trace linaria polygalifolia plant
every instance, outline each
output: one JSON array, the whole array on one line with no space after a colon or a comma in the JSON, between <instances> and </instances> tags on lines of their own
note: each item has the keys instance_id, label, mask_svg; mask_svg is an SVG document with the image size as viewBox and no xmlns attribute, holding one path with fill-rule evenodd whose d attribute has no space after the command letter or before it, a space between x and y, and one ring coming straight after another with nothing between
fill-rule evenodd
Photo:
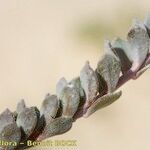
<instances>
[{"instance_id":1,"label":"linaria polygalifolia plant","mask_svg":"<svg viewBox=\"0 0 150 150\"><path fill-rule=\"evenodd\" d=\"M129 80L132 79L134 80L141 76L150 66L150 55L149 51L150 35L150 16L147 16L143 24L141 21L134 20L132 25L127 35L127 39L125 40L118 38L111 42L109 41L105 41L105 53L99 61L95 70L91 67L89 62L87 61L81 70L79 77L74 78L69 83L65 78L61 78L58 82L56 86L56 95L47 94L45 98L42 103L40 110L36 107L27 107L22 99L18 104L15 112L11 112L8 108L2 113L0 115L0 140L3 141L12 142L16 144L15 146L10 145L8 146L1 146L1 149L6 150L20 149L24 149L29 148L26 144L27 140L40 141L53 136L65 133L71 129L72 125L78 118L83 117L88 117L98 110L111 104L117 100L121 96L122 92L117 90L121 86Z\"/></svg>"}]
</instances>

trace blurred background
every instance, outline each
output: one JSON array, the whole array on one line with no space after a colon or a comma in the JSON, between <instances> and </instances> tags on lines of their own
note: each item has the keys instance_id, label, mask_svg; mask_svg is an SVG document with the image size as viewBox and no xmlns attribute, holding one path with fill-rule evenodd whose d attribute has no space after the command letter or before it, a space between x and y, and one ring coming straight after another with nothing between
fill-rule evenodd
<instances>
[{"instance_id":1,"label":"blurred background","mask_svg":"<svg viewBox=\"0 0 150 150\"><path fill-rule=\"evenodd\" d=\"M14 111L19 100L24 98L28 106L33 106L35 105L39 107L47 92L48 93L55 94L55 86L60 77L64 77L68 80L79 75L79 73L86 60L90 61L92 67L95 68L97 63L103 52L103 44L105 39L111 40L115 37L120 37L125 38L133 18L138 18L142 20L150 11L150 1L146 0L100 0L41 0L0 0L0 113L7 107ZM50 149L63 150L100 150L98 149L107 150L141 150L150 148L150 91L150 71L148 71L136 81L131 81L122 87L123 93L122 97L115 103L108 107L97 112L88 119L79 119L74 124L72 130L63 135L50 138L53 140L77 140L77 147L36 147L31 150L46 150Z\"/></svg>"}]
</instances>

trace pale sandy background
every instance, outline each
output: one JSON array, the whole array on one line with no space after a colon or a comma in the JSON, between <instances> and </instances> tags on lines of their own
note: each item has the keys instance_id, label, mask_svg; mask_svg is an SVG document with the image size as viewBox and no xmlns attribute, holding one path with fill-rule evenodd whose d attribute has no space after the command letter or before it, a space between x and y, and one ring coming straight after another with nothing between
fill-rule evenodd
<instances>
[{"instance_id":1,"label":"pale sandy background","mask_svg":"<svg viewBox=\"0 0 150 150\"><path fill-rule=\"evenodd\" d=\"M103 40L110 37L119 36L124 37L131 23L131 18L134 16L142 19L150 10L150 2L147 0L131 0L129 1L111 0L40 0L0 0L0 111L2 111L7 107L14 111L18 100L24 98L29 106L36 105L39 107L46 93L54 93L56 83L60 77L65 76L68 80L78 75L86 60L90 60L92 66L95 67L98 60L103 50ZM141 78L136 81L129 82L122 88L123 95L118 102L106 108L99 111L89 118L78 120L74 125L71 131L62 136L58 136L52 139L71 140L76 139L78 147L72 148L68 147L62 148L37 147L32 149L44 150L48 149L65 150L131 150L145 150L150 149L150 77L150 71L147 71ZM86 27L91 26L87 30L82 32ZM90 25L93 21L94 25Z\"/></svg>"}]
</instances>

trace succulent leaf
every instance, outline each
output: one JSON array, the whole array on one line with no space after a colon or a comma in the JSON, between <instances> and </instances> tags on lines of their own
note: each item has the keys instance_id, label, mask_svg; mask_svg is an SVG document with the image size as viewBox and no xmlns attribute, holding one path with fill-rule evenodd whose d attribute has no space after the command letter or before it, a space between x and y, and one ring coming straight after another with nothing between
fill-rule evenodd
<instances>
[{"instance_id":1,"label":"succulent leaf","mask_svg":"<svg viewBox=\"0 0 150 150\"><path fill-rule=\"evenodd\" d=\"M52 136L62 134L68 131L72 126L73 119L71 118L60 117L55 119L46 126L43 132L38 139L39 140L40 140L51 137Z\"/></svg>"},{"instance_id":2,"label":"succulent leaf","mask_svg":"<svg viewBox=\"0 0 150 150\"><path fill-rule=\"evenodd\" d=\"M120 90L119 92L111 93L108 94L103 96L103 97L98 98L88 109L85 115L84 116L84 117L88 117L92 114L98 110L103 108L111 104L117 100L118 99L119 99L122 93Z\"/></svg>"},{"instance_id":3,"label":"succulent leaf","mask_svg":"<svg viewBox=\"0 0 150 150\"><path fill-rule=\"evenodd\" d=\"M77 88L71 84L68 84L63 90L61 94L61 95L60 99L62 103L63 111L62 115L66 117L73 117L77 110L80 102L80 97L79 92Z\"/></svg>"},{"instance_id":4,"label":"succulent leaf","mask_svg":"<svg viewBox=\"0 0 150 150\"><path fill-rule=\"evenodd\" d=\"M16 111L17 113L21 113L26 107L26 105L24 99L22 99L17 105Z\"/></svg>"},{"instance_id":5,"label":"succulent leaf","mask_svg":"<svg viewBox=\"0 0 150 150\"><path fill-rule=\"evenodd\" d=\"M0 133L6 125L11 124L14 122L15 122L15 118L12 112L8 109L5 110L5 111L0 114Z\"/></svg>"},{"instance_id":6,"label":"succulent leaf","mask_svg":"<svg viewBox=\"0 0 150 150\"><path fill-rule=\"evenodd\" d=\"M116 88L116 86L118 82L120 74L121 68L120 61L115 58L117 57L113 57L115 56L109 54L105 54L99 62L98 61L97 67L97 71L102 78L106 81L107 85L108 92L113 92Z\"/></svg>"},{"instance_id":7,"label":"succulent leaf","mask_svg":"<svg viewBox=\"0 0 150 150\"><path fill-rule=\"evenodd\" d=\"M56 93L58 97L59 98L60 98L62 91L63 90L66 85L67 87L67 83L68 84L66 79L63 77L58 81L58 82L56 86Z\"/></svg>"},{"instance_id":8,"label":"succulent leaf","mask_svg":"<svg viewBox=\"0 0 150 150\"><path fill-rule=\"evenodd\" d=\"M41 116L43 115L45 119L46 123L50 121L54 118L55 118L56 115L59 108L59 101L56 95L47 95L44 100L43 102L40 110Z\"/></svg>"},{"instance_id":9,"label":"succulent leaf","mask_svg":"<svg viewBox=\"0 0 150 150\"><path fill-rule=\"evenodd\" d=\"M19 128L17 126L15 122L13 123L7 124L0 133L0 141L4 141L9 143L11 142L12 144L7 146L3 145L0 146L1 147L5 150L14 150L17 146L19 143L21 139L21 132Z\"/></svg>"},{"instance_id":10,"label":"succulent leaf","mask_svg":"<svg viewBox=\"0 0 150 150\"><path fill-rule=\"evenodd\" d=\"M25 108L22 112L18 114L16 122L19 128L20 127L22 129L25 135L24 134L25 138L25 139L29 137L33 132L36 127L36 126L38 122L39 117L37 111L35 107L30 107L32 108Z\"/></svg>"},{"instance_id":11,"label":"succulent leaf","mask_svg":"<svg viewBox=\"0 0 150 150\"><path fill-rule=\"evenodd\" d=\"M127 52L129 48L129 46L127 42L128 41L125 41L119 38L116 38L116 39L112 41L111 45L114 52L119 58L121 63L121 70L124 75L131 67L132 65L132 62L129 58Z\"/></svg>"},{"instance_id":12,"label":"succulent leaf","mask_svg":"<svg viewBox=\"0 0 150 150\"><path fill-rule=\"evenodd\" d=\"M81 85L84 90L86 97L86 103L88 106L90 102L91 103L97 94L98 94L99 88L98 78L96 73L95 72L90 66L89 62L86 62L80 73L80 77Z\"/></svg>"},{"instance_id":13,"label":"succulent leaf","mask_svg":"<svg viewBox=\"0 0 150 150\"><path fill-rule=\"evenodd\" d=\"M146 58L147 55L149 50L149 38L146 28L143 23L139 22L140 21L135 20L131 28L128 33L127 40L129 44L129 48L130 47L127 52L128 55L130 59L133 63L131 69L134 72L138 71L138 70L141 66Z\"/></svg>"},{"instance_id":14,"label":"succulent leaf","mask_svg":"<svg viewBox=\"0 0 150 150\"><path fill-rule=\"evenodd\" d=\"M147 29L147 31L150 38L150 15L147 15L145 18L144 23Z\"/></svg>"},{"instance_id":15,"label":"succulent leaf","mask_svg":"<svg viewBox=\"0 0 150 150\"><path fill-rule=\"evenodd\" d=\"M80 97L83 98L85 97L85 94L83 89L81 85L81 82L79 77L73 79L68 83L71 84L75 87L76 87L80 94Z\"/></svg>"}]
</instances>

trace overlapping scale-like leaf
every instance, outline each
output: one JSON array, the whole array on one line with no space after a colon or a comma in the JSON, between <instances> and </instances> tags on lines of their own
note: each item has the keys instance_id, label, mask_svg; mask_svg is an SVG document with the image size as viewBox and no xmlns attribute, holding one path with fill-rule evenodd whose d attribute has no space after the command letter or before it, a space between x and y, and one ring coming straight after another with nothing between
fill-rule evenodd
<instances>
[{"instance_id":1,"label":"overlapping scale-like leaf","mask_svg":"<svg viewBox=\"0 0 150 150\"><path fill-rule=\"evenodd\" d=\"M116 88L116 86L118 82L120 74L121 69L121 65L119 59L117 57L110 53L106 53L98 63L97 66L97 71L99 74L105 81L107 85L107 90L109 93L114 91Z\"/></svg>"},{"instance_id":2,"label":"overlapping scale-like leaf","mask_svg":"<svg viewBox=\"0 0 150 150\"><path fill-rule=\"evenodd\" d=\"M5 111L0 114L0 133L6 125L11 124L14 122L15 122L15 118L12 112L8 109L5 110Z\"/></svg>"},{"instance_id":3,"label":"overlapping scale-like leaf","mask_svg":"<svg viewBox=\"0 0 150 150\"><path fill-rule=\"evenodd\" d=\"M72 84L68 84L62 91L60 98L60 99L62 103L63 110L62 115L65 117L69 117L69 118L73 117L77 110L80 102L80 94L77 88Z\"/></svg>"},{"instance_id":4,"label":"overlapping scale-like leaf","mask_svg":"<svg viewBox=\"0 0 150 150\"><path fill-rule=\"evenodd\" d=\"M39 113L36 107L33 107L29 108L25 108L22 112L18 114L16 122L18 126L19 127L21 128L24 134L24 138L26 139L27 138L32 134L36 127L38 122L39 117Z\"/></svg>"},{"instance_id":5,"label":"overlapping scale-like leaf","mask_svg":"<svg viewBox=\"0 0 150 150\"><path fill-rule=\"evenodd\" d=\"M145 18L144 23L147 29L147 31L149 35L150 38L150 15L147 15Z\"/></svg>"},{"instance_id":6,"label":"overlapping scale-like leaf","mask_svg":"<svg viewBox=\"0 0 150 150\"><path fill-rule=\"evenodd\" d=\"M129 58L132 62L132 66L131 69L133 72L138 71L138 70L141 66L146 58L147 55L149 51L149 42L150 42L148 34L146 28L143 23L139 22L140 21L135 20L131 28L128 33L127 39L130 49L128 49L127 53L129 57Z\"/></svg>"},{"instance_id":7,"label":"overlapping scale-like leaf","mask_svg":"<svg viewBox=\"0 0 150 150\"><path fill-rule=\"evenodd\" d=\"M55 118L58 110L59 108L59 104L60 104L58 99L56 95L53 95L47 94L42 104L40 111L41 116L43 115L45 119L46 123L46 124Z\"/></svg>"},{"instance_id":8,"label":"overlapping scale-like leaf","mask_svg":"<svg viewBox=\"0 0 150 150\"><path fill-rule=\"evenodd\" d=\"M62 78L58 81L58 82L56 86L56 93L58 97L59 98L60 98L62 91L63 90L66 85L67 87L67 83L68 84L66 79L64 77Z\"/></svg>"},{"instance_id":9,"label":"overlapping scale-like leaf","mask_svg":"<svg viewBox=\"0 0 150 150\"><path fill-rule=\"evenodd\" d=\"M133 71L131 72L135 72L139 70L141 66L144 62L149 51L149 42L150 42L147 30L144 24L136 20L133 23L133 24L129 31L127 36L127 40L126 41L119 38L118 38L111 43L113 51L117 54L120 59L122 68L123 75L125 73L130 69ZM148 25L148 23L146 20L146 24Z\"/></svg>"},{"instance_id":10,"label":"overlapping scale-like leaf","mask_svg":"<svg viewBox=\"0 0 150 150\"><path fill-rule=\"evenodd\" d=\"M16 111L17 113L21 113L26 107L25 101L22 99L17 105Z\"/></svg>"},{"instance_id":11,"label":"overlapping scale-like leaf","mask_svg":"<svg viewBox=\"0 0 150 150\"><path fill-rule=\"evenodd\" d=\"M97 94L98 94L99 88L98 78L95 72L90 66L89 62L86 62L85 66L82 69L80 73L80 77L81 85L84 90L86 98L86 104L84 104L88 106L94 99Z\"/></svg>"},{"instance_id":12,"label":"overlapping scale-like leaf","mask_svg":"<svg viewBox=\"0 0 150 150\"><path fill-rule=\"evenodd\" d=\"M0 133L0 141L4 143L8 143L8 145L2 144L0 147L1 147L0 150L2 147L2 150L13 150L18 146L21 139L21 131L19 127L18 129L16 122L14 122L9 124L8 124L4 127Z\"/></svg>"},{"instance_id":13,"label":"overlapping scale-like leaf","mask_svg":"<svg viewBox=\"0 0 150 150\"><path fill-rule=\"evenodd\" d=\"M132 62L129 58L127 51L129 51L128 48L129 50L129 46L127 42L128 41L125 41L120 38L115 38L117 39L113 40L111 44L112 48L113 51L120 60L121 64L121 70L124 75L132 66Z\"/></svg>"},{"instance_id":14,"label":"overlapping scale-like leaf","mask_svg":"<svg viewBox=\"0 0 150 150\"><path fill-rule=\"evenodd\" d=\"M75 88L76 86L76 88L80 94L81 99L84 99L85 95L83 88L82 89L81 81L79 77L75 77L77 78L72 79L69 84L72 84Z\"/></svg>"},{"instance_id":15,"label":"overlapping scale-like leaf","mask_svg":"<svg viewBox=\"0 0 150 150\"><path fill-rule=\"evenodd\" d=\"M121 96L122 92L121 91L119 92L113 93L109 93L97 99L89 108L84 116L84 117L88 117L98 110L103 108L111 104L117 100Z\"/></svg>"},{"instance_id":16,"label":"overlapping scale-like leaf","mask_svg":"<svg viewBox=\"0 0 150 150\"><path fill-rule=\"evenodd\" d=\"M16 123L15 121L15 117L13 113L8 109L6 109L2 114L1 112L0 119L0 141L3 142L11 143L13 144L6 146L5 144L0 145L1 148L7 150L11 150L15 149L18 145L21 138L21 132L19 128L18 128Z\"/></svg>"},{"instance_id":17,"label":"overlapping scale-like leaf","mask_svg":"<svg viewBox=\"0 0 150 150\"><path fill-rule=\"evenodd\" d=\"M45 128L43 132L38 138L38 140L40 140L51 137L52 136L61 134L67 132L72 126L73 119L72 118L60 117L58 118L57 118L48 124Z\"/></svg>"}]
</instances>

